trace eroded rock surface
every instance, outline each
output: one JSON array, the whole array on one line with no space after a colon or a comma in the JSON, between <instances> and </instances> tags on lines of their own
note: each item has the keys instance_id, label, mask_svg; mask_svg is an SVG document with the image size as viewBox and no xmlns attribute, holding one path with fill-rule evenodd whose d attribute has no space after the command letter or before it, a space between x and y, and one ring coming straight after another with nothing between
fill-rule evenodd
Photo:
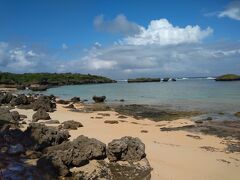
<instances>
[{"instance_id":1,"label":"eroded rock surface","mask_svg":"<svg viewBox=\"0 0 240 180\"><path fill-rule=\"evenodd\" d=\"M65 176L69 174L70 172L69 168L73 166L77 166L77 167L85 165L90 161L88 160L97 159L104 159L106 156L106 145L103 143L93 138L89 138L82 135L75 139L71 142L65 142L57 146L49 147L46 151L46 155L39 159L37 164L39 168L44 169L46 168L52 170L52 172L58 172L60 175ZM47 167L46 166L47 163Z\"/></svg>"},{"instance_id":2,"label":"eroded rock surface","mask_svg":"<svg viewBox=\"0 0 240 180\"><path fill-rule=\"evenodd\" d=\"M108 158L111 162L122 161L134 162L139 161L146 156L145 151L145 146L139 138L135 138L127 136L125 137L120 138L122 139L116 139L112 141L108 144L107 151L107 156Z\"/></svg>"},{"instance_id":3,"label":"eroded rock surface","mask_svg":"<svg viewBox=\"0 0 240 180\"><path fill-rule=\"evenodd\" d=\"M83 125L79 122L73 120L70 120L66 121L62 123L63 125L63 129L68 129L75 130L80 127L83 127Z\"/></svg>"},{"instance_id":4,"label":"eroded rock surface","mask_svg":"<svg viewBox=\"0 0 240 180\"><path fill-rule=\"evenodd\" d=\"M93 96L92 99L93 99L95 103L102 103L106 100L106 96Z\"/></svg>"},{"instance_id":5,"label":"eroded rock surface","mask_svg":"<svg viewBox=\"0 0 240 180\"><path fill-rule=\"evenodd\" d=\"M36 150L40 151L47 147L56 145L60 144L65 141L67 141L70 136L68 132L63 130L58 130L57 128L53 127L49 127L43 124L36 123L32 123L26 130L24 133L24 135L27 140L26 142L25 142L27 146L31 147L30 149Z\"/></svg>"},{"instance_id":6,"label":"eroded rock surface","mask_svg":"<svg viewBox=\"0 0 240 180\"><path fill-rule=\"evenodd\" d=\"M45 109L38 109L36 113L33 114L32 118L33 122L37 122L39 120L47 120L51 119L48 113L47 113Z\"/></svg>"},{"instance_id":7,"label":"eroded rock surface","mask_svg":"<svg viewBox=\"0 0 240 180\"><path fill-rule=\"evenodd\" d=\"M41 96L32 104L32 108L35 112L36 111L39 109L44 109L48 112L53 112L56 107L56 103L52 101L52 99L48 96Z\"/></svg>"}]
</instances>

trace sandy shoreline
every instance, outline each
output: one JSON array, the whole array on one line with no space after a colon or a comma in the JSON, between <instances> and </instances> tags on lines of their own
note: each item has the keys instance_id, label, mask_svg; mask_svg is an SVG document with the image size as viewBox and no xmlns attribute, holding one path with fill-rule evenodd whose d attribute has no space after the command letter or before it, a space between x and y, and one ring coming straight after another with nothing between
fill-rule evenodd
<instances>
[{"instance_id":1,"label":"sandy shoreline","mask_svg":"<svg viewBox=\"0 0 240 180\"><path fill-rule=\"evenodd\" d=\"M71 140L81 135L83 135L97 139L107 144L114 139L128 136L139 137L143 142L145 144L147 157L153 169L152 174L152 179L159 179L168 180L173 179L188 180L192 179L199 180L207 179L226 180L224 179L238 180L240 176L240 152L229 153L225 151L226 145L223 143L224 139L213 136L192 133L184 131L174 131L168 132L160 131L160 127L176 127L193 124L193 122L189 119L182 119L171 121L165 121L155 122L147 119L139 120L129 117L122 119L118 118L118 113L113 111L94 112L88 113L72 112L58 104L56 112L50 113L52 120L59 120L61 123L67 120L73 120L81 122L84 127L69 131ZM31 122L33 110L27 110L17 109L18 113L27 115L26 122ZM118 120L119 124L107 124L103 122L106 120ZM103 116L97 113L105 113L110 114L107 116ZM201 139L192 138L198 135ZM140 132L145 129L148 132ZM56 126L59 124L55 124L51 126Z\"/></svg>"}]
</instances>

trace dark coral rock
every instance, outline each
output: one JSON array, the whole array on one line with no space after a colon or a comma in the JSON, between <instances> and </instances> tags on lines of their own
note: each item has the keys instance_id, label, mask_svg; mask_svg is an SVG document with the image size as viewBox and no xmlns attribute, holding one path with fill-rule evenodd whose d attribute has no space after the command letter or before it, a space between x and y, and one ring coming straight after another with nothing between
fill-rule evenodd
<instances>
[{"instance_id":1,"label":"dark coral rock","mask_svg":"<svg viewBox=\"0 0 240 180\"><path fill-rule=\"evenodd\" d=\"M108 159L112 162L121 160L123 161L134 162L139 161L146 156L145 151L145 146L139 138L135 138L126 136L127 137L123 137L120 139L116 139L109 143L107 149L107 155Z\"/></svg>"}]
</instances>

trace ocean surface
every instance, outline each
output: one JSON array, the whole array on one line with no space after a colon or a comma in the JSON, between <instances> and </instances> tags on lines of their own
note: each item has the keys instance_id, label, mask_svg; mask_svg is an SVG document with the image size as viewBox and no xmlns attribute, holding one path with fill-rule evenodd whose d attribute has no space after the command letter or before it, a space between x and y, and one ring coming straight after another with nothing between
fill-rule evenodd
<instances>
[{"instance_id":1,"label":"ocean surface","mask_svg":"<svg viewBox=\"0 0 240 180\"><path fill-rule=\"evenodd\" d=\"M138 104L144 104L155 105L182 110L201 110L210 113L217 114L222 112L232 114L235 112L240 111L240 81L230 82L218 82L211 78L183 78L178 80L175 82L171 81L167 82L134 83L128 83L123 80L117 83L107 84L77 85L65 86L49 89L43 94L53 94L64 99L69 99L74 96L79 96L82 100L85 99L92 103L92 96L96 95L99 96L105 95L107 98L107 103ZM120 102L119 99L124 99L124 102Z\"/></svg>"}]
</instances>

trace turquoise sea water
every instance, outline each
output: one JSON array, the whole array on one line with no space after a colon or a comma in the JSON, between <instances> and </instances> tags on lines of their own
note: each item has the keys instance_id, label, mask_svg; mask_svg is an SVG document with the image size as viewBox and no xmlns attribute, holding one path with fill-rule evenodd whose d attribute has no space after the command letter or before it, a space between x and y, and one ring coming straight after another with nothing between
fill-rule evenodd
<instances>
[{"instance_id":1,"label":"turquoise sea water","mask_svg":"<svg viewBox=\"0 0 240 180\"><path fill-rule=\"evenodd\" d=\"M139 83L133 83L121 82L110 84L79 85L65 86L54 88L48 89L44 94L53 94L60 97L64 99L68 99L74 96L79 96L82 100L87 98L88 102L92 102L91 98L95 95L99 96L106 95L108 103L120 103L119 100L124 99L124 104L134 103L139 104L143 104L158 105L180 109L195 110L202 110L210 112L233 112L240 111L240 82L217 82L213 80L205 79L195 79L193 80L181 80L174 82L171 81L167 82Z\"/></svg>"}]
</instances>

